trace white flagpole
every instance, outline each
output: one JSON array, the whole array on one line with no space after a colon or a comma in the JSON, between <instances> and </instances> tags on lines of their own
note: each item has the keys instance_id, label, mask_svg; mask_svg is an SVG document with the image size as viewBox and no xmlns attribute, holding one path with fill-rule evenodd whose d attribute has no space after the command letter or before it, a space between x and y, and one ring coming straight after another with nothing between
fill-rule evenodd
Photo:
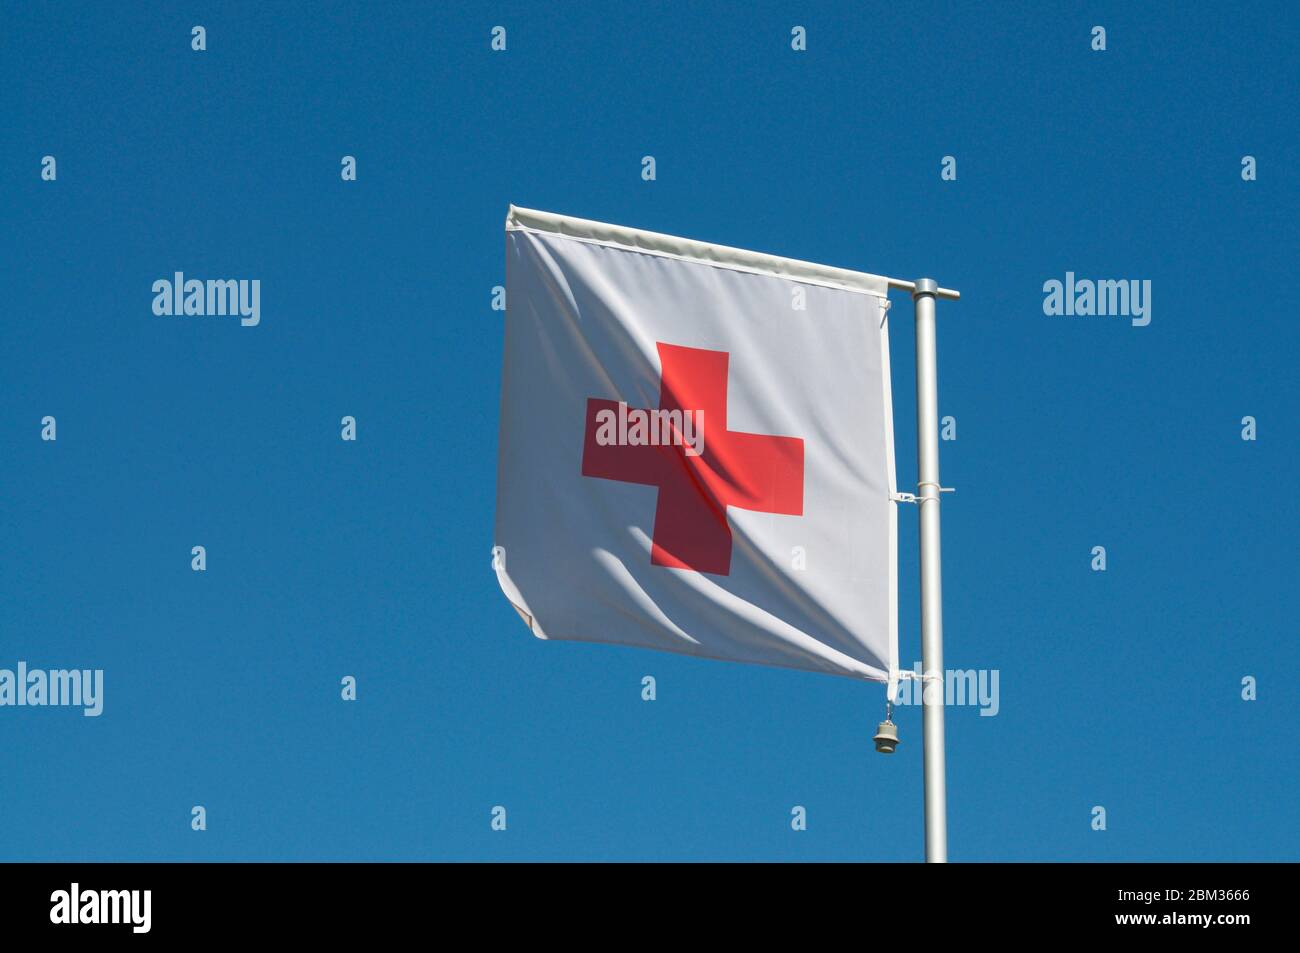
<instances>
[{"instance_id":1,"label":"white flagpole","mask_svg":"<svg viewBox=\"0 0 1300 953\"><path fill-rule=\"evenodd\" d=\"M921 613L924 779L925 852L928 863L947 863L947 846L944 711L945 674L943 665L940 536L940 485L939 468L935 305L937 296L956 298L958 293L939 288L933 279L918 279L911 290L914 298L916 367L918 486Z\"/></svg>"}]
</instances>

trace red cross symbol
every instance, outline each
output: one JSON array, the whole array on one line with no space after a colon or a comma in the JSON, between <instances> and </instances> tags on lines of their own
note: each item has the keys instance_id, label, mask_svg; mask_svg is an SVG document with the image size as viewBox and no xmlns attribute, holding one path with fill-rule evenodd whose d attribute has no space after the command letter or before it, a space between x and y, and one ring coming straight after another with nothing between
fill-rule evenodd
<instances>
[{"instance_id":1,"label":"red cross symbol","mask_svg":"<svg viewBox=\"0 0 1300 953\"><path fill-rule=\"evenodd\" d=\"M703 453L691 456L681 441L656 445L601 445L597 440L597 414L604 409L619 413L619 402L592 398L587 400L582 475L658 487L651 564L720 575L729 575L732 541L726 513L729 506L755 511L799 516L803 510L803 439L755 434L727 430L728 353L657 343L661 367L659 410L703 411Z\"/></svg>"}]
</instances>

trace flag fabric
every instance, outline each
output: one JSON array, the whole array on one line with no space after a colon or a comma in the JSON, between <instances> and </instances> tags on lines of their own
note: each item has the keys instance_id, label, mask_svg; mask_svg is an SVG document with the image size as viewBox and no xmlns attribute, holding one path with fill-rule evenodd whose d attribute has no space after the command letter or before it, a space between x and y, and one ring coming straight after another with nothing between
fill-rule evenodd
<instances>
[{"instance_id":1,"label":"flag fabric","mask_svg":"<svg viewBox=\"0 0 1300 953\"><path fill-rule=\"evenodd\" d=\"M885 278L511 206L506 225L506 324L502 379L494 565L502 591L537 637L653 648L709 658L772 665L885 681L897 673L895 480Z\"/></svg>"}]
</instances>

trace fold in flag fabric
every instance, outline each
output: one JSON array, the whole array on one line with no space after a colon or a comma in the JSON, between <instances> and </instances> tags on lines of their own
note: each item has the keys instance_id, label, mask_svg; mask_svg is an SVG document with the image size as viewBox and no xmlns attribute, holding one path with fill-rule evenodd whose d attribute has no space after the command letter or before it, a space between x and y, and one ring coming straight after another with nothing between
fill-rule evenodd
<instances>
[{"instance_id":1,"label":"fold in flag fabric","mask_svg":"<svg viewBox=\"0 0 1300 953\"><path fill-rule=\"evenodd\" d=\"M511 206L506 225L507 281L494 560L501 589L536 637L610 643L885 681L897 673L895 480L885 278Z\"/></svg>"}]
</instances>

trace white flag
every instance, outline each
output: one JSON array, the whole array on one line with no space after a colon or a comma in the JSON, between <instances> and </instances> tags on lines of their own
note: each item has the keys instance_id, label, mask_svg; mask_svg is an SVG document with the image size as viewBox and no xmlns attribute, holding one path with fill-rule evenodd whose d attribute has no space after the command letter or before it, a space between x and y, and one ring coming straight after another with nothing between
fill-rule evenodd
<instances>
[{"instance_id":1,"label":"white flag","mask_svg":"<svg viewBox=\"0 0 1300 953\"><path fill-rule=\"evenodd\" d=\"M507 281L494 563L504 593L537 637L640 646L711 658L805 669L885 681L897 673L895 484L885 278L513 207L506 222Z\"/></svg>"}]
</instances>

